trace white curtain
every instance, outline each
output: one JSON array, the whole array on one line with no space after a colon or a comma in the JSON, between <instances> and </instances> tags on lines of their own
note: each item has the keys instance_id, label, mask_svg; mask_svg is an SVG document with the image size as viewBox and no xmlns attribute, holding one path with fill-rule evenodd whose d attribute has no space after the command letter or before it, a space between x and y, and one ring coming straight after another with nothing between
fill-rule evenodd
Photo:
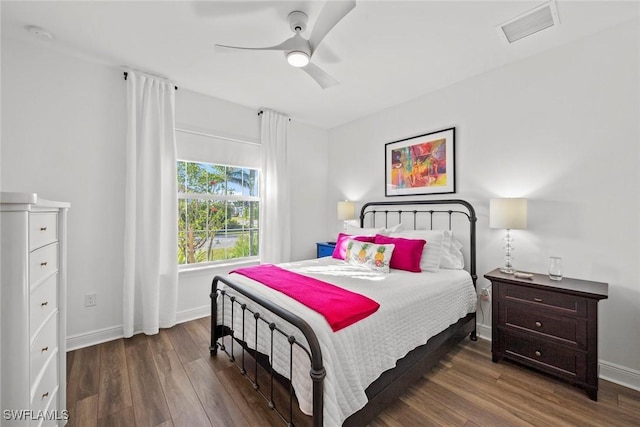
<instances>
[{"instance_id":1,"label":"white curtain","mask_svg":"<svg viewBox=\"0 0 640 427\"><path fill-rule=\"evenodd\" d=\"M149 335L158 333L159 329L173 326L176 322L178 273L177 268L177 196L175 125L175 94L174 84L168 81L129 70L127 78L127 111L128 123L127 130L125 208L124 287L123 328L125 338L141 331Z\"/></svg>"},{"instance_id":2,"label":"white curtain","mask_svg":"<svg viewBox=\"0 0 640 427\"><path fill-rule=\"evenodd\" d=\"M289 120L287 116L270 110L263 110L261 121L261 143L262 147L260 188L262 200L260 218L260 257L262 263L277 263L290 261L291 248L290 227L290 201L288 179L287 152L287 136Z\"/></svg>"}]
</instances>

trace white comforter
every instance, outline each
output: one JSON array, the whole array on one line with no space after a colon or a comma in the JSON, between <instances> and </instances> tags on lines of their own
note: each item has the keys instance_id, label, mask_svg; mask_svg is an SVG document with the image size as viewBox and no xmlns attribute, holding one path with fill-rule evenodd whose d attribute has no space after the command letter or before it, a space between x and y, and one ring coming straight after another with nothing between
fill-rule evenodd
<instances>
[{"instance_id":1,"label":"white comforter","mask_svg":"<svg viewBox=\"0 0 640 427\"><path fill-rule=\"evenodd\" d=\"M324 425L339 427L346 418L363 407L368 401L364 390L385 371L395 366L396 362L410 351L476 309L476 295L469 273L463 270L441 270L436 273L414 273L398 270L385 274L363 269L329 257L279 265L281 267L337 285L367 296L380 304L378 311L370 316L337 332L333 331L323 316L285 295L238 274L232 274L229 278L246 286L306 320L316 333L321 346L326 375L324 383ZM312 382L309 376L309 357L294 345L294 368L292 381L302 411L308 414L312 413ZM277 333L272 364L276 371L289 378L289 345ZM269 355L270 342L267 325L259 325L258 350ZM280 321L277 326L292 333L306 345L302 334L294 328ZM241 323L241 310L235 309L234 328L239 331ZM224 324L230 326L231 311L227 300ZM247 345L255 349L254 334L246 332ZM254 320L247 315L247 331L253 331ZM263 317L274 320L264 309L258 309Z\"/></svg>"}]
</instances>

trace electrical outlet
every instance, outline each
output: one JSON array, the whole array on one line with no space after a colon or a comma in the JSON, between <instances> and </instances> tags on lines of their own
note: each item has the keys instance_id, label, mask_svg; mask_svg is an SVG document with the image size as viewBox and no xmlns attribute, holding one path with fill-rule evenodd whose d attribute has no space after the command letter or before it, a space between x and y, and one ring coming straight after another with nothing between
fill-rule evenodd
<instances>
[{"instance_id":1,"label":"electrical outlet","mask_svg":"<svg viewBox=\"0 0 640 427\"><path fill-rule=\"evenodd\" d=\"M487 288L483 288L480 294L482 301L489 301L490 299L490 294L488 289Z\"/></svg>"},{"instance_id":2,"label":"electrical outlet","mask_svg":"<svg viewBox=\"0 0 640 427\"><path fill-rule=\"evenodd\" d=\"M96 293L91 293L89 294L85 294L85 307L87 307L96 306L97 302L96 301Z\"/></svg>"}]
</instances>

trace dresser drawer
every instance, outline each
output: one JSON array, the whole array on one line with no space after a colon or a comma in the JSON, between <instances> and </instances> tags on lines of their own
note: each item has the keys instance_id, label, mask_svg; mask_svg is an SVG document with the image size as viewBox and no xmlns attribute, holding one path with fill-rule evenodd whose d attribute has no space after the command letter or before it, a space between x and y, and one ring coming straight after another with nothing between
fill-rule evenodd
<instances>
[{"instance_id":1,"label":"dresser drawer","mask_svg":"<svg viewBox=\"0 0 640 427\"><path fill-rule=\"evenodd\" d=\"M60 421L64 416L58 409L58 403L59 393L56 392L51 400L50 399L49 405L46 410L48 412L46 417L41 420L33 420L30 426L39 427L51 427L58 426Z\"/></svg>"},{"instance_id":2,"label":"dresser drawer","mask_svg":"<svg viewBox=\"0 0 640 427\"><path fill-rule=\"evenodd\" d=\"M568 345L573 345L582 349L586 349L586 329L587 321L570 315L558 315L548 310L540 310L530 306L517 300L508 300L505 302L504 321L504 325L507 327L518 329L541 336L559 340Z\"/></svg>"},{"instance_id":3,"label":"dresser drawer","mask_svg":"<svg viewBox=\"0 0 640 427\"><path fill-rule=\"evenodd\" d=\"M584 298L552 291L515 285L505 283L500 285L504 287L504 298L507 300L512 300L524 302L542 308L550 309L580 317L586 317L586 302Z\"/></svg>"},{"instance_id":4,"label":"dresser drawer","mask_svg":"<svg viewBox=\"0 0 640 427\"><path fill-rule=\"evenodd\" d=\"M47 322L41 330L31 346L30 353L30 370L32 378L37 378L47 361L51 356L56 354L57 350L58 322L57 315L53 315Z\"/></svg>"},{"instance_id":5,"label":"dresser drawer","mask_svg":"<svg viewBox=\"0 0 640 427\"><path fill-rule=\"evenodd\" d=\"M505 354L512 359L520 361L544 371L576 381L584 381L586 377L586 353L582 351L555 344L532 336L526 336L512 331L504 330L503 335L505 350Z\"/></svg>"},{"instance_id":6,"label":"dresser drawer","mask_svg":"<svg viewBox=\"0 0 640 427\"><path fill-rule=\"evenodd\" d=\"M30 250L33 250L58 240L58 217L56 212L48 212L46 213L31 213L29 216L29 246Z\"/></svg>"},{"instance_id":7,"label":"dresser drawer","mask_svg":"<svg viewBox=\"0 0 640 427\"><path fill-rule=\"evenodd\" d=\"M57 310L58 280L58 274L53 274L32 291L30 298L30 311L29 315L30 321L29 328L31 337L33 338L35 334L50 314Z\"/></svg>"},{"instance_id":8,"label":"dresser drawer","mask_svg":"<svg viewBox=\"0 0 640 427\"><path fill-rule=\"evenodd\" d=\"M58 369L57 356L49 359L41 378L33 376L31 380L36 383L32 383L31 394L31 409L34 411L44 411L50 404L51 400L53 400L58 389Z\"/></svg>"},{"instance_id":9,"label":"dresser drawer","mask_svg":"<svg viewBox=\"0 0 640 427\"><path fill-rule=\"evenodd\" d=\"M30 279L29 281L31 286L37 283L50 274L57 271L58 263L58 244L54 243L38 249L30 253L29 265Z\"/></svg>"}]
</instances>

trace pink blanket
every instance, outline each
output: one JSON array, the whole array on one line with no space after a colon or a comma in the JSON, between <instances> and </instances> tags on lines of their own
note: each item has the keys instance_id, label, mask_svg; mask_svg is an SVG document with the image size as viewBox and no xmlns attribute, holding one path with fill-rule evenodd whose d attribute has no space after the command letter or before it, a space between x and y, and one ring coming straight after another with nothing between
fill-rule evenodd
<instances>
[{"instance_id":1,"label":"pink blanket","mask_svg":"<svg viewBox=\"0 0 640 427\"><path fill-rule=\"evenodd\" d=\"M232 273L240 274L259 282L292 298L323 315L335 332L352 324L376 312L379 307L378 303L364 296L313 278L295 273L270 264L259 265L259 266L236 269Z\"/></svg>"}]
</instances>

